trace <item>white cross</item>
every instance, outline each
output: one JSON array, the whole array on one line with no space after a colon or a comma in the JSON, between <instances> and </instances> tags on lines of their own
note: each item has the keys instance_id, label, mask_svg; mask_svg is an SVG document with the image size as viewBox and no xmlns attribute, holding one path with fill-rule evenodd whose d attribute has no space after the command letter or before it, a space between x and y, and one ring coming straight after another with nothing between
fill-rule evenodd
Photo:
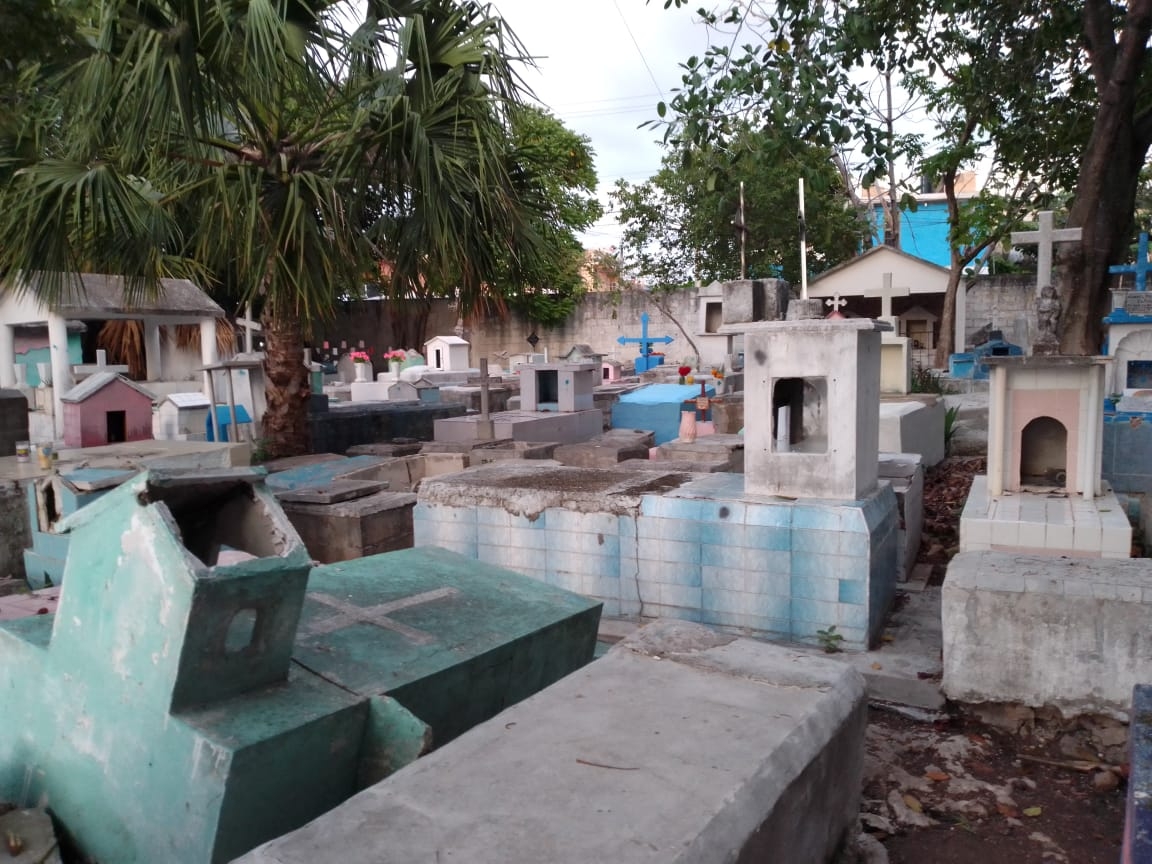
<instances>
[{"instance_id":1,"label":"white cross","mask_svg":"<svg viewBox=\"0 0 1152 864\"><path fill-rule=\"evenodd\" d=\"M369 624L398 632L415 644L428 644L435 641L435 637L428 633L408 626L387 617L391 613L407 608L453 597L460 593L456 588L440 588L370 607L360 607L321 592L307 593L306 598L338 610L338 614L333 615L321 621L312 623L307 629L308 635L323 635L359 623Z\"/></svg>"},{"instance_id":2,"label":"white cross","mask_svg":"<svg viewBox=\"0 0 1152 864\"><path fill-rule=\"evenodd\" d=\"M825 305L826 305L832 308L832 314L838 313L840 308L846 305L847 301L846 299L840 297L838 291L835 291L833 298L825 299Z\"/></svg>"},{"instance_id":3,"label":"white cross","mask_svg":"<svg viewBox=\"0 0 1152 864\"><path fill-rule=\"evenodd\" d=\"M1039 229L1035 231L1019 232L1011 232L1011 243L1018 245L1038 244L1037 290L1052 283L1053 247L1055 243L1078 242L1082 237L1082 228L1053 229L1053 211L1043 211L1038 214Z\"/></svg>"},{"instance_id":4,"label":"white cross","mask_svg":"<svg viewBox=\"0 0 1152 864\"><path fill-rule=\"evenodd\" d=\"M884 273L883 277L882 286L878 288L865 288L864 294L868 297L879 297L881 301L881 312L880 319L894 324L892 309L892 297L907 297L911 290L907 287L893 287L892 282L893 278L891 273Z\"/></svg>"},{"instance_id":5,"label":"white cross","mask_svg":"<svg viewBox=\"0 0 1152 864\"><path fill-rule=\"evenodd\" d=\"M253 353L253 331L262 331L262 325L258 322L252 319L252 306L250 302L245 306L245 316L237 319L237 323L244 329L244 333L245 353Z\"/></svg>"}]
</instances>

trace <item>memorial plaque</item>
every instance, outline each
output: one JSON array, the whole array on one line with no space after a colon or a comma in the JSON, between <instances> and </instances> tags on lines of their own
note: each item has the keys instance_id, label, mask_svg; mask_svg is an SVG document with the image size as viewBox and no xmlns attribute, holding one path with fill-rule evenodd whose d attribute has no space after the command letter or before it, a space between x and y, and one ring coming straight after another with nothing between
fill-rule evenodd
<instances>
[{"instance_id":1,"label":"memorial plaque","mask_svg":"<svg viewBox=\"0 0 1152 864\"><path fill-rule=\"evenodd\" d=\"M1125 302L1125 310L1129 315L1138 316L1152 316L1152 292L1130 292L1127 296Z\"/></svg>"}]
</instances>

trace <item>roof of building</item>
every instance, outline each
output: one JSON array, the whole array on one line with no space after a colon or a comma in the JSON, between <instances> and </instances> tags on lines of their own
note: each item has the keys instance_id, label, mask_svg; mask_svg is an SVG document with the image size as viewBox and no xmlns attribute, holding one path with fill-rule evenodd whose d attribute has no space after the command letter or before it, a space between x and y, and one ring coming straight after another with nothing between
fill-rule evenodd
<instances>
[{"instance_id":1,"label":"roof of building","mask_svg":"<svg viewBox=\"0 0 1152 864\"><path fill-rule=\"evenodd\" d=\"M104 314L154 316L174 315L213 318L225 316L224 310L193 282L185 279L161 279L158 291L140 298L137 302L128 303L124 295L125 277L103 274L69 275L67 297L55 310L64 317L98 319ZM30 275L25 281L33 295L37 294L36 287L44 278L44 273Z\"/></svg>"},{"instance_id":2,"label":"roof of building","mask_svg":"<svg viewBox=\"0 0 1152 864\"><path fill-rule=\"evenodd\" d=\"M91 375L60 397L62 402L77 403L85 400L113 382L118 380L152 401L152 395L133 381L121 375L110 372L98 372Z\"/></svg>"},{"instance_id":3,"label":"roof of building","mask_svg":"<svg viewBox=\"0 0 1152 864\"><path fill-rule=\"evenodd\" d=\"M453 335L451 336L435 336L425 341L425 346L438 341L450 345L469 345L470 343L462 338Z\"/></svg>"}]
</instances>

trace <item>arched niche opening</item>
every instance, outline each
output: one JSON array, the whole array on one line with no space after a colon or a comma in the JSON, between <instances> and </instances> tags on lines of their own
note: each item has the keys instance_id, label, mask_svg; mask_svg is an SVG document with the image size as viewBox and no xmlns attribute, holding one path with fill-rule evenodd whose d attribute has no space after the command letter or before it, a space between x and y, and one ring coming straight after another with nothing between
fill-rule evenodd
<instances>
[{"instance_id":1,"label":"arched niche opening","mask_svg":"<svg viewBox=\"0 0 1152 864\"><path fill-rule=\"evenodd\" d=\"M1041 416L1033 419L1022 429L1020 447L1020 486L1065 487L1067 482L1067 429L1060 421L1048 416Z\"/></svg>"}]
</instances>

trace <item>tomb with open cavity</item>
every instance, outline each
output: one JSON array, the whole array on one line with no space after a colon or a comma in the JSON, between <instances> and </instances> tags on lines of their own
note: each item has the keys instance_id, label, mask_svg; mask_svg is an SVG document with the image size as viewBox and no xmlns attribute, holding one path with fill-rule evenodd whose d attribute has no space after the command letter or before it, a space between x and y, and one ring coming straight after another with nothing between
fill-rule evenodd
<instances>
[{"instance_id":1,"label":"tomb with open cavity","mask_svg":"<svg viewBox=\"0 0 1152 864\"><path fill-rule=\"evenodd\" d=\"M1126 558L1130 555L1131 528L1111 489L1102 480L1103 397L1108 367L1108 358L1045 355L987 358L991 373L987 475L976 477L961 519L961 550L1043 551L1080 557Z\"/></svg>"}]
</instances>

